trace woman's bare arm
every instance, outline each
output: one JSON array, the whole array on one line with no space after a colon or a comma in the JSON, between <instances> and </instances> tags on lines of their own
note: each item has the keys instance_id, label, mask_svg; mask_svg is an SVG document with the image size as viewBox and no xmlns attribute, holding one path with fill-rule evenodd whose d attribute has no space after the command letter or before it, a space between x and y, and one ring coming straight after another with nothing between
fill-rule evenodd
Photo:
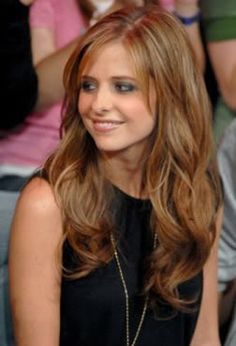
<instances>
[{"instance_id":1,"label":"woman's bare arm","mask_svg":"<svg viewBox=\"0 0 236 346\"><path fill-rule=\"evenodd\" d=\"M60 314L60 254L56 255L62 232L60 213L55 201L50 187L47 182L38 178L34 178L26 187L23 191L17 204L12 226L10 242L9 267L10 289L10 298L12 310L14 330L16 342L18 346L59 346Z\"/></svg>"},{"instance_id":2,"label":"woman's bare arm","mask_svg":"<svg viewBox=\"0 0 236 346\"><path fill-rule=\"evenodd\" d=\"M219 237L222 223L223 213L223 206L218 211L216 219L217 235L209 257L204 267L203 274L203 294L199 316L196 328L191 344L191 346L220 346L219 334L218 311L218 304L217 281L217 261Z\"/></svg>"}]
</instances>

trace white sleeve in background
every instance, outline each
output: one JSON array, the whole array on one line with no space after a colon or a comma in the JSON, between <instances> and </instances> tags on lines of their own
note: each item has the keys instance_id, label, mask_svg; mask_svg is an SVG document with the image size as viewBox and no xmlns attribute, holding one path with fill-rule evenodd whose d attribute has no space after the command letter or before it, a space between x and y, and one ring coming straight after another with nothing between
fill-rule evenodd
<instances>
[{"instance_id":1,"label":"white sleeve in background","mask_svg":"<svg viewBox=\"0 0 236 346\"><path fill-rule=\"evenodd\" d=\"M224 212L223 229L222 229L219 247L219 277L220 291L224 290L226 283L236 277L236 120L234 120L226 131L218 152L218 159L220 172L224 187Z\"/></svg>"}]
</instances>

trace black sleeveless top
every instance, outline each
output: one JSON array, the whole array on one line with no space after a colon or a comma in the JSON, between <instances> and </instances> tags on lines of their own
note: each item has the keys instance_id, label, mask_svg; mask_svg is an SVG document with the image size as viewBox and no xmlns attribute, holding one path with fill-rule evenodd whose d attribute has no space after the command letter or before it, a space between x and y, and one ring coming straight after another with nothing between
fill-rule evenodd
<instances>
[{"instance_id":1,"label":"black sleeveless top","mask_svg":"<svg viewBox=\"0 0 236 346\"><path fill-rule=\"evenodd\" d=\"M115 258L109 264L96 270L84 278L76 280L70 280L63 278L61 290L61 325L60 346L126 346L125 317L125 296ZM130 321L130 341L132 342L137 330L143 308L144 300L141 294L143 274L144 259L153 247L153 241L149 226L149 219L152 206L148 200L142 200L131 197L118 190L116 192L120 202L118 222L119 237L119 256L129 295ZM196 325L202 294L202 272L195 277L179 287L180 296L189 298L197 297L194 312L189 313L177 312L170 314L170 309L167 305L162 306L164 313L162 317L148 308L139 336L135 345L140 346L189 346ZM63 262L66 267L72 268L74 264L72 251L69 245L65 242L63 254Z\"/></svg>"}]
</instances>

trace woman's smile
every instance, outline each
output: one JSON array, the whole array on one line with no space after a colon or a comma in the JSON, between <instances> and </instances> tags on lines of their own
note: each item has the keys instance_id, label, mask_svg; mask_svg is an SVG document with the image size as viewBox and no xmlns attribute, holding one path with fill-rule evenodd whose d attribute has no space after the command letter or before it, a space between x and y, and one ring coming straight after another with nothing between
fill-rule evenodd
<instances>
[{"instance_id":1,"label":"woman's smile","mask_svg":"<svg viewBox=\"0 0 236 346\"><path fill-rule=\"evenodd\" d=\"M95 131L104 133L108 133L120 127L124 122L120 121L106 120L97 120L93 121L93 124Z\"/></svg>"}]
</instances>

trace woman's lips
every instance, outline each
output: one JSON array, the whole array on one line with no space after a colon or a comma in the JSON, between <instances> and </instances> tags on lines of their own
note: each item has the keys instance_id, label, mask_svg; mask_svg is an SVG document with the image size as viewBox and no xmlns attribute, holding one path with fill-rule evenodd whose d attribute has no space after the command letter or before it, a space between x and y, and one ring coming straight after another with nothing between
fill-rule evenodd
<instances>
[{"instance_id":1,"label":"woman's lips","mask_svg":"<svg viewBox=\"0 0 236 346\"><path fill-rule=\"evenodd\" d=\"M119 121L93 121L93 125L95 130L101 132L107 132L115 129L119 127L123 122Z\"/></svg>"}]
</instances>

